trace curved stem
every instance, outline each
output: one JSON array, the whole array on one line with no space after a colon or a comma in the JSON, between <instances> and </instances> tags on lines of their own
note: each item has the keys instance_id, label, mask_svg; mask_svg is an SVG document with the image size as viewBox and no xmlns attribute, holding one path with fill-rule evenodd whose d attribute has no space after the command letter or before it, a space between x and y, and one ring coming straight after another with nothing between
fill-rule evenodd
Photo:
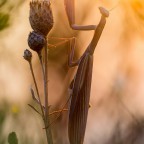
<instances>
[{"instance_id":1,"label":"curved stem","mask_svg":"<svg viewBox=\"0 0 144 144\"><path fill-rule=\"evenodd\" d=\"M32 74L33 79L36 90L38 98L40 105L42 113L42 117L44 120L44 112L43 107L41 101L39 92L37 84L34 73L33 69L32 64L33 63L29 62L31 74Z\"/></svg>"},{"instance_id":2,"label":"curved stem","mask_svg":"<svg viewBox=\"0 0 144 144\"><path fill-rule=\"evenodd\" d=\"M43 63L42 58L41 52L38 52L38 55L41 66L42 69L43 81L45 81L45 71ZM45 92L45 89L44 90Z\"/></svg>"}]
</instances>

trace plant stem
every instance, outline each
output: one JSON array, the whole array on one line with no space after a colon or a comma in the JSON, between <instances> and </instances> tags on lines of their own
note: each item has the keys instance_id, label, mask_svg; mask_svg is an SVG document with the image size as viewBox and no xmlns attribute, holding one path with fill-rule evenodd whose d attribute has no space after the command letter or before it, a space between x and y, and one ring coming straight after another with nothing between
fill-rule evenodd
<instances>
[{"instance_id":1,"label":"plant stem","mask_svg":"<svg viewBox=\"0 0 144 144\"><path fill-rule=\"evenodd\" d=\"M50 123L49 115L48 100L48 53L47 52L48 48L47 41L46 41L44 49L44 54L45 60L44 69L45 67L44 80L44 87L45 101L45 127L47 127ZM53 144L52 134L51 129L51 127L49 127L45 129L46 131L47 140L48 144Z\"/></svg>"},{"instance_id":2,"label":"plant stem","mask_svg":"<svg viewBox=\"0 0 144 144\"><path fill-rule=\"evenodd\" d=\"M33 63L29 62L31 72L33 79L36 90L38 98L40 105L40 106L42 113L42 117L44 121L44 112L43 107L41 101L39 92L37 84L34 73L33 69L32 64Z\"/></svg>"}]
</instances>

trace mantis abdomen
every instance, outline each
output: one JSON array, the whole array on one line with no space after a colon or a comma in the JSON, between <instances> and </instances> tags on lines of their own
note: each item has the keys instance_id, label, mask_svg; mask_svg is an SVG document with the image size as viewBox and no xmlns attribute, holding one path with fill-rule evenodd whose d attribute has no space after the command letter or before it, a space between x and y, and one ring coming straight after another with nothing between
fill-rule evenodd
<instances>
[{"instance_id":1,"label":"mantis abdomen","mask_svg":"<svg viewBox=\"0 0 144 144\"><path fill-rule=\"evenodd\" d=\"M89 103L91 87L92 72L93 64L93 56L89 54L87 54L81 61L79 65L75 79L73 84L73 88L71 104L69 118L69 134L70 144L83 144L85 132L87 120L88 111L89 107Z\"/></svg>"}]
</instances>

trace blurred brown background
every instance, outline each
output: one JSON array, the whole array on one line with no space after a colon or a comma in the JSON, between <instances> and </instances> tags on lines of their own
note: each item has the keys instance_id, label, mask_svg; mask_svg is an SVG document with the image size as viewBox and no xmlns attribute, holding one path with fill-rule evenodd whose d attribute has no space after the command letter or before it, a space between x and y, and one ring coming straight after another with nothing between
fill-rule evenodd
<instances>
[{"instance_id":1,"label":"blurred brown background","mask_svg":"<svg viewBox=\"0 0 144 144\"><path fill-rule=\"evenodd\" d=\"M113 144L139 144L143 143L143 128L144 102L144 15L144 4L143 0L90 0L76 0L76 20L77 24L97 24L100 19L100 13L97 7L102 6L110 10L111 9L109 18L107 19L107 23L94 55L94 64L91 97L91 103L92 107L90 107L85 140L85 144ZM40 119L26 104L31 103L32 99L30 93L30 87L34 87L28 64L23 58L23 52L27 47L28 49L27 40L28 35L31 30L28 19L29 15L29 0L22 1L18 0L14 2L11 0L0 0L0 101L1 105L0 110L0 144L6 143L8 133L16 130L20 143L44 143L45 138ZM60 109L68 96L68 85L76 69L69 69L67 65L68 47L68 42L58 47L49 51L49 103L53 109ZM82 32L74 31L70 29L64 8L64 0L52 0L51 4L55 21L53 29L49 35L49 37L77 37L76 58L80 56L92 38L93 34L93 31L87 32ZM55 124L54 129L55 143L68 144L68 141L66 137L67 128L65 126L67 113ZM42 88L41 75L40 66L36 54L33 52L33 62L35 71L40 88ZM49 42L53 44L59 42L59 40Z\"/></svg>"}]
</instances>

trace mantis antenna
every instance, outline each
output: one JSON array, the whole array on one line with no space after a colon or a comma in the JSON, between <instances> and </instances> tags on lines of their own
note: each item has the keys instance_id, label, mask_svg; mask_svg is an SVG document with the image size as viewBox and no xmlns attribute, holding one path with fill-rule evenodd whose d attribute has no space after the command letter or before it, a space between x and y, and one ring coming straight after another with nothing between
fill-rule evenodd
<instances>
[{"instance_id":1,"label":"mantis antenna","mask_svg":"<svg viewBox=\"0 0 144 144\"><path fill-rule=\"evenodd\" d=\"M119 0L118 3L109 10L107 11L111 12L112 11L119 6L120 2Z\"/></svg>"}]
</instances>

